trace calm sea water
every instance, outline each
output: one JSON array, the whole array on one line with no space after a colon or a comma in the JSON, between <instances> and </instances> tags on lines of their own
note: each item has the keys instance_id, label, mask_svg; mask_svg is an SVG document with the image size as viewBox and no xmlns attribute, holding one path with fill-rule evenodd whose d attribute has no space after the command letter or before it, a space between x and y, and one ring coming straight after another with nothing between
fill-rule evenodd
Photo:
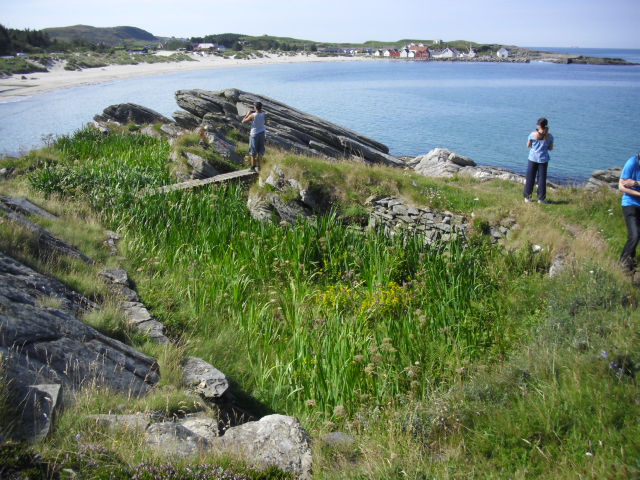
<instances>
[{"instance_id":1,"label":"calm sea water","mask_svg":"<svg viewBox=\"0 0 640 480\"><path fill-rule=\"evenodd\" d=\"M116 103L133 102L150 107L168 116L178 109L173 95L176 90L194 88L213 90L234 87L265 95L368 135L388 145L393 155L420 155L438 147L444 147L470 157L479 164L499 166L523 173L527 162L526 140L541 115L547 117L556 141L549 172L551 179L585 181L593 170L621 165L640 148L640 67L561 65L542 63L526 64L382 61L366 62L319 63L228 68L145 77L58 91L0 105L0 153L13 153L42 145L42 136L66 134L79 128L107 106Z\"/></svg>"}]
</instances>

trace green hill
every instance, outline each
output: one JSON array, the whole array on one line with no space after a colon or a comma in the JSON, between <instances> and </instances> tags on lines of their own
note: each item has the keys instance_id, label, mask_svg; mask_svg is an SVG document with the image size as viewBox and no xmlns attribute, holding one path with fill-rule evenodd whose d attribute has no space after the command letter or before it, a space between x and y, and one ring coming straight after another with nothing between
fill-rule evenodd
<instances>
[{"instance_id":1,"label":"green hill","mask_svg":"<svg viewBox=\"0 0 640 480\"><path fill-rule=\"evenodd\" d=\"M48 28L43 30L49 34L50 38L65 42L70 42L74 40L82 40L98 44L103 43L110 46L118 46L126 43L147 42L156 42L161 41L151 33L139 28L128 26L122 26L105 28L101 28L84 25L74 25L76 26Z\"/></svg>"}]
</instances>

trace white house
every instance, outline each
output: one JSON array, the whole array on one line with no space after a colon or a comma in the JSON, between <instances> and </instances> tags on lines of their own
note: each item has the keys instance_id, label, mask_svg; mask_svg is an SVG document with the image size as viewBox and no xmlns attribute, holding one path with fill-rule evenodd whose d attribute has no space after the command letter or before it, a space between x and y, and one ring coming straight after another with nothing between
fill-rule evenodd
<instances>
[{"instance_id":1,"label":"white house","mask_svg":"<svg viewBox=\"0 0 640 480\"><path fill-rule=\"evenodd\" d=\"M509 52L507 49L503 48L502 48L495 54L500 58L507 58L509 54Z\"/></svg>"},{"instance_id":2,"label":"white house","mask_svg":"<svg viewBox=\"0 0 640 480\"><path fill-rule=\"evenodd\" d=\"M212 43L199 43L194 49L194 50L199 51L210 50L215 48L219 45Z\"/></svg>"},{"instance_id":3,"label":"white house","mask_svg":"<svg viewBox=\"0 0 640 480\"><path fill-rule=\"evenodd\" d=\"M16 53L16 57L23 58L28 58L28 55L23 53Z\"/></svg>"},{"instance_id":4,"label":"white house","mask_svg":"<svg viewBox=\"0 0 640 480\"><path fill-rule=\"evenodd\" d=\"M217 48L218 51L222 52L226 52L226 48L223 44L219 44Z\"/></svg>"},{"instance_id":5,"label":"white house","mask_svg":"<svg viewBox=\"0 0 640 480\"><path fill-rule=\"evenodd\" d=\"M405 47L400 52L400 57L403 58L411 58L415 57L415 52L412 51Z\"/></svg>"},{"instance_id":6,"label":"white house","mask_svg":"<svg viewBox=\"0 0 640 480\"><path fill-rule=\"evenodd\" d=\"M451 47L448 47L440 53L438 54L432 53L431 57L434 58L455 58L461 55L459 53L455 48Z\"/></svg>"}]
</instances>

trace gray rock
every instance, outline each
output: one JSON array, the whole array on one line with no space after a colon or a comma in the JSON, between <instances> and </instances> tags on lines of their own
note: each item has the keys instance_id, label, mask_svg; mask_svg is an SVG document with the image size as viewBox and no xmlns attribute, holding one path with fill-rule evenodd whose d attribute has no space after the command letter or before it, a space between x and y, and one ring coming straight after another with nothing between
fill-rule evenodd
<instances>
[{"instance_id":1,"label":"gray rock","mask_svg":"<svg viewBox=\"0 0 640 480\"><path fill-rule=\"evenodd\" d=\"M39 244L44 248L51 251L52 250L58 253L78 258L89 264L94 264L95 262L72 245L56 237L46 230L25 217L19 213L13 211L3 203L0 203L0 213L4 213L4 217L11 221L24 227L32 232L35 236Z\"/></svg>"},{"instance_id":2,"label":"gray rock","mask_svg":"<svg viewBox=\"0 0 640 480\"><path fill-rule=\"evenodd\" d=\"M212 177L216 176L221 173L211 165L203 158L197 155L187 152L183 151L182 154L187 160L189 164L193 169L193 174L192 174L195 179L203 179Z\"/></svg>"},{"instance_id":3,"label":"gray rock","mask_svg":"<svg viewBox=\"0 0 640 480\"><path fill-rule=\"evenodd\" d=\"M590 191L595 191L602 187L607 187L612 190L619 191L619 181L622 170L622 167L614 167L604 170L598 170L594 171L585 188Z\"/></svg>"},{"instance_id":4,"label":"gray rock","mask_svg":"<svg viewBox=\"0 0 640 480\"><path fill-rule=\"evenodd\" d=\"M566 254L557 254L554 259L553 263L550 268L549 273L549 277L552 278L556 277L566 270L568 266L566 259Z\"/></svg>"},{"instance_id":5,"label":"gray rock","mask_svg":"<svg viewBox=\"0 0 640 480\"><path fill-rule=\"evenodd\" d=\"M107 287L112 293L122 300L130 302L140 302L140 298L138 294L133 290L123 285L115 284L108 284Z\"/></svg>"},{"instance_id":6,"label":"gray rock","mask_svg":"<svg viewBox=\"0 0 640 480\"><path fill-rule=\"evenodd\" d=\"M154 138L158 139L163 137L162 136L153 126L149 125L140 130L140 133L151 138Z\"/></svg>"},{"instance_id":7,"label":"gray rock","mask_svg":"<svg viewBox=\"0 0 640 480\"><path fill-rule=\"evenodd\" d=\"M183 457L195 455L202 453L208 450L210 445L207 439L193 432L184 426L169 422L152 424L147 430L146 435L146 442L147 446L159 453L164 455L176 457Z\"/></svg>"},{"instance_id":8,"label":"gray rock","mask_svg":"<svg viewBox=\"0 0 640 480\"><path fill-rule=\"evenodd\" d=\"M213 442L222 433L219 429L219 423L217 419L207 418L188 418L178 421L177 423L210 442Z\"/></svg>"},{"instance_id":9,"label":"gray rock","mask_svg":"<svg viewBox=\"0 0 640 480\"><path fill-rule=\"evenodd\" d=\"M190 131L199 128L202 122L202 118L183 110L178 110L172 115L178 126L186 130Z\"/></svg>"},{"instance_id":10,"label":"gray rock","mask_svg":"<svg viewBox=\"0 0 640 480\"><path fill-rule=\"evenodd\" d=\"M58 217L43 209L35 205L26 199L20 198L4 197L3 195L0 199L3 203L13 210L19 213L26 215L32 215L39 216L44 218L57 219Z\"/></svg>"},{"instance_id":11,"label":"gray rock","mask_svg":"<svg viewBox=\"0 0 640 480\"><path fill-rule=\"evenodd\" d=\"M165 123L173 123L173 121L154 110L143 106L131 103L120 104L112 105L104 109L103 114L94 116L94 120L98 122L106 122L111 121L123 124L127 124L132 122L138 125L146 124Z\"/></svg>"},{"instance_id":12,"label":"gray rock","mask_svg":"<svg viewBox=\"0 0 640 480\"><path fill-rule=\"evenodd\" d=\"M243 165L243 158L235 152L235 143L225 138L227 137L222 138L217 135L207 135L207 139L210 146L215 152L226 160L235 165Z\"/></svg>"},{"instance_id":13,"label":"gray rock","mask_svg":"<svg viewBox=\"0 0 640 480\"><path fill-rule=\"evenodd\" d=\"M61 384L41 384L39 385L31 385L21 389L18 395L18 406L19 418L17 418L18 428L17 437L29 443L38 443L46 438L51 430L54 419L54 415L59 406L61 398Z\"/></svg>"},{"instance_id":14,"label":"gray rock","mask_svg":"<svg viewBox=\"0 0 640 480\"><path fill-rule=\"evenodd\" d=\"M98 273L103 279L105 283L112 284L117 284L129 287L129 282L128 273L123 269L111 269L109 270L103 270Z\"/></svg>"},{"instance_id":15,"label":"gray rock","mask_svg":"<svg viewBox=\"0 0 640 480\"><path fill-rule=\"evenodd\" d=\"M267 201L269 201L273 207L279 218L289 224L296 224L299 220L313 217L313 212L305 205L301 201L293 200L285 202L276 194L271 193L266 196Z\"/></svg>"},{"instance_id":16,"label":"gray rock","mask_svg":"<svg viewBox=\"0 0 640 480\"><path fill-rule=\"evenodd\" d=\"M222 453L241 457L251 464L263 468L273 464L286 471L293 472L302 479L309 479L311 474L312 458L310 437L296 418L279 415L269 415L255 422L250 422L240 426L228 429L224 436L218 438L211 444L214 450Z\"/></svg>"},{"instance_id":17,"label":"gray rock","mask_svg":"<svg viewBox=\"0 0 640 480\"><path fill-rule=\"evenodd\" d=\"M183 367L183 384L188 387L193 388L195 392L201 395L205 398L221 398L228 391L229 383L225 375L213 366L201 359L196 357L188 357L184 360Z\"/></svg>"},{"instance_id":18,"label":"gray rock","mask_svg":"<svg viewBox=\"0 0 640 480\"><path fill-rule=\"evenodd\" d=\"M176 101L180 107L196 116L201 118L210 113L222 113L238 115L238 110L234 104L219 96L214 92L205 91L197 90L180 90L175 93Z\"/></svg>"},{"instance_id":19,"label":"gray rock","mask_svg":"<svg viewBox=\"0 0 640 480\"><path fill-rule=\"evenodd\" d=\"M184 133L183 129L178 126L174 124L163 124L160 128L160 130L166 134L171 137L177 137L183 134Z\"/></svg>"},{"instance_id":20,"label":"gray rock","mask_svg":"<svg viewBox=\"0 0 640 480\"><path fill-rule=\"evenodd\" d=\"M0 253L0 330L4 333L0 337L0 345L7 360L7 369L11 374L15 384L24 386L40 383L55 383L79 389L86 385L108 388L136 396L146 394L159 379L155 360L120 342L106 337L76 318L67 311L40 305L40 299L47 295L41 290L55 292L63 307L77 304L83 297L50 279L45 281L43 276Z\"/></svg>"},{"instance_id":21,"label":"gray rock","mask_svg":"<svg viewBox=\"0 0 640 480\"><path fill-rule=\"evenodd\" d=\"M98 130L102 133L106 135L110 134L112 132L111 131L107 126L102 124L98 122L89 122L88 125Z\"/></svg>"}]
</instances>

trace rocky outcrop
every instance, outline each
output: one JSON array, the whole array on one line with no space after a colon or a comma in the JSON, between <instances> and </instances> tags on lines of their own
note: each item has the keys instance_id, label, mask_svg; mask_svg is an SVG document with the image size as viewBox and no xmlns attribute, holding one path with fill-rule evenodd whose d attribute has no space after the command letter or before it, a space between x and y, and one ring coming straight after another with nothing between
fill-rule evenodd
<instances>
[{"instance_id":1,"label":"rocky outcrop","mask_svg":"<svg viewBox=\"0 0 640 480\"><path fill-rule=\"evenodd\" d=\"M8 207L4 203L0 202L0 214L4 214L5 218L23 227L32 232L40 245L45 249L50 251L54 251L60 254L71 256L80 259L86 263L91 264L95 262L75 247L60 239L19 213L15 212Z\"/></svg>"},{"instance_id":2,"label":"rocky outcrop","mask_svg":"<svg viewBox=\"0 0 640 480\"><path fill-rule=\"evenodd\" d=\"M224 396L227 392L229 388L229 383L225 375L220 371L208 363L201 359L196 357L186 357L183 364L183 384L188 387L192 388L196 393L207 399L218 399Z\"/></svg>"},{"instance_id":3,"label":"rocky outcrop","mask_svg":"<svg viewBox=\"0 0 640 480\"><path fill-rule=\"evenodd\" d=\"M598 170L594 171L585 188L590 191L595 191L602 187L606 187L619 192L618 187L619 181L622 171L622 167L614 167L604 170Z\"/></svg>"},{"instance_id":4,"label":"rocky outcrop","mask_svg":"<svg viewBox=\"0 0 640 480\"><path fill-rule=\"evenodd\" d=\"M147 446L163 454L176 457L186 457L208 452L213 452L242 459L252 466L263 468L274 465L284 470L295 474L302 479L310 479L312 462L311 439L300 423L297 418L280 415L270 415L259 420L228 429L222 437L215 434L215 420L203 418L183 421L178 423L168 422L152 424L147 430Z\"/></svg>"},{"instance_id":5,"label":"rocky outcrop","mask_svg":"<svg viewBox=\"0 0 640 480\"><path fill-rule=\"evenodd\" d=\"M169 124L175 123L172 120L152 109L133 103L120 104L112 105L104 109L102 115L95 115L93 119L97 122L115 122L121 124L127 124L132 122L138 125L147 124L154 124L158 123Z\"/></svg>"},{"instance_id":6,"label":"rocky outcrop","mask_svg":"<svg viewBox=\"0 0 640 480\"><path fill-rule=\"evenodd\" d=\"M500 179L524 183L526 176L498 167L478 166L472 159L443 148L436 148L427 154L416 157L408 162L407 165L414 168L416 172L424 176L448 178L461 174L469 175L482 180Z\"/></svg>"},{"instance_id":7,"label":"rocky outcrop","mask_svg":"<svg viewBox=\"0 0 640 480\"><path fill-rule=\"evenodd\" d=\"M247 131L247 126L241 123L241 119L257 100L263 103L263 111L267 114L267 144L291 152L330 159L350 159L354 157L373 163L378 163L397 167L404 166L404 162L390 155L388 147L366 136L306 113L267 97L235 89L228 89L223 91L179 90L176 94L176 100L179 106L194 116L203 120L202 125L211 128L234 128L240 131ZM184 123L194 124L198 121L188 116ZM183 120L184 116L174 114L174 118Z\"/></svg>"},{"instance_id":8,"label":"rocky outcrop","mask_svg":"<svg viewBox=\"0 0 640 480\"><path fill-rule=\"evenodd\" d=\"M45 436L50 424L45 418L51 419L51 414L61 395L64 402L71 401L72 392L86 387L97 388L104 387L127 394L138 396L148 393L160 378L155 360L120 342L109 338L77 319L73 314L95 305L81 295L72 291L59 282L39 274L18 262L0 253L0 348L0 356L11 387L30 406L25 410L25 422L36 425L24 435L35 441Z\"/></svg>"}]
</instances>

